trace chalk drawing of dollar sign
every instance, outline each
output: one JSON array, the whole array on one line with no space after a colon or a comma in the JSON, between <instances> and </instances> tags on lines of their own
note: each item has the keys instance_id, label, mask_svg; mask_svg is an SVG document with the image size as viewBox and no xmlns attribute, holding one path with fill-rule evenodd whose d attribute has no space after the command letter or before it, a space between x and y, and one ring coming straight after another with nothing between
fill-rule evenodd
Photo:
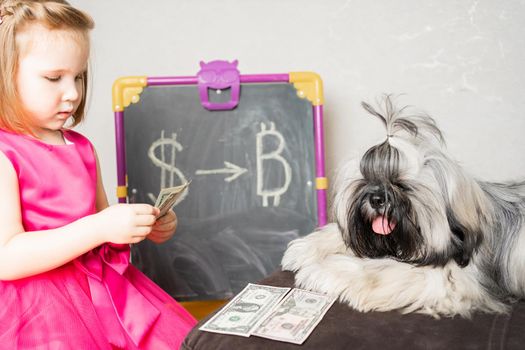
<instances>
[{"instance_id":1,"label":"chalk drawing of dollar sign","mask_svg":"<svg viewBox=\"0 0 525 350\"><path fill-rule=\"evenodd\" d=\"M172 138L164 138L165 131L162 129L160 139L155 140L150 146L148 150L148 157L154 165L161 168L160 181L160 189L176 186L187 182L186 178L182 172L175 166L176 158L176 151L180 152L184 149L181 144L176 141L177 133L172 133ZM156 197L153 193L148 193L149 198L153 203L156 201ZM186 195L187 195L188 191L184 191L186 192L178 199L177 203L183 200ZM156 152L157 148L160 148L160 152ZM175 178L180 180L175 182Z\"/></svg>"},{"instance_id":2,"label":"chalk drawing of dollar sign","mask_svg":"<svg viewBox=\"0 0 525 350\"><path fill-rule=\"evenodd\" d=\"M264 123L261 123L261 131L256 136L256 151L257 173L257 195L262 196L262 203L263 207L268 207L268 197L274 197L273 206L279 206L280 200L280 196L287 191L291 181L292 173L289 163L281 155L281 153L285 147L286 143L281 133L277 131L273 122L270 123L270 127L268 130ZM263 164L265 160L276 160L282 164L284 172L284 183L280 188L268 189L263 190L264 170ZM276 149L267 153L263 153L263 137L276 137L279 143Z\"/></svg>"}]
</instances>

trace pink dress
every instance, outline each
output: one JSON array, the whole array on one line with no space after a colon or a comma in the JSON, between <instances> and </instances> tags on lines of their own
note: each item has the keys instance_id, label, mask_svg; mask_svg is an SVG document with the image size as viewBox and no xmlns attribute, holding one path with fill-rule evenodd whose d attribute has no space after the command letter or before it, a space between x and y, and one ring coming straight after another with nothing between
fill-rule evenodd
<instances>
[{"instance_id":1,"label":"pink dress","mask_svg":"<svg viewBox=\"0 0 525 350\"><path fill-rule=\"evenodd\" d=\"M0 281L0 349L155 349L178 349L184 338L196 322L192 316L165 292L129 263L129 246L104 244L71 262L50 271L15 281ZM92 145L85 137L73 131L64 131L64 137L73 144L61 145L49 145L27 136L14 134L0 129L0 149L11 162L18 176L23 225L26 231L51 229L65 225L87 215L95 213L96 180L96 164Z\"/></svg>"}]
</instances>

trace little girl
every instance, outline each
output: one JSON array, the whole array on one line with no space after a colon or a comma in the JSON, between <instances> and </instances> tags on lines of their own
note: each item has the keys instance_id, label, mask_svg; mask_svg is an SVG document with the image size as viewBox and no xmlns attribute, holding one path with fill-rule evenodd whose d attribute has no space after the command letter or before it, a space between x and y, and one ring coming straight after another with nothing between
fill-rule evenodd
<instances>
[{"instance_id":1,"label":"little girl","mask_svg":"<svg viewBox=\"0 0 525 350\"><path fill-rule=\"evenodd\" d=\"M61 0L0 0L0 301L0 349L177 349L195 321L183 308L138 270L129 263L129 244L148 238L155 242L164 242L172 236L176 226L176 214L172 211L157 220L159 209L147 204L120 204L109 207L102 183L96 155L92 145L85 137L64 127L70 118L74 127L84 118L88 71L89 31L94 26L90 17Z\"/></svg>"}]
</instances>

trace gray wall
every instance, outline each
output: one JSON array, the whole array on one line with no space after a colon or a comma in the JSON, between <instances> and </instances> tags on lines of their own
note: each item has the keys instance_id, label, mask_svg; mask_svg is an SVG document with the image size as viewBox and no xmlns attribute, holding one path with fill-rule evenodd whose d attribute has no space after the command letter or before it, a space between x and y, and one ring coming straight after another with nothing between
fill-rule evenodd
<instances>
[{"instance_id":1,"label":"gray wall","mask_svg":"<svg viewBox=\"0 0 525 350\"><path fill-rule=\"evenodd\" d=\"M327 169L330 178L335 167L345 158L355 156L386 136L380 124L360 108L360 100L372 101L382 93L403 93L400 103L414 105L435 117L445 134L450 152L473 174L487 180L517 179L525 174L525 97L525 1L519 0L431 0L346 0L307 1L303 0L155 0L149 1L111 0L71 0L72 4L89 12L97 22L93 34L92 68L93 86L87 121L78 129L93 140L101 160L104 180L110 201L115 203L116 171L113 117L111 103L111 85L117 77L129 75L195 75L199 60L238 59L241 73L284 73L292 71L315 71L323 78L325 90L325 129Z\"/></svg>"}]
</instances>

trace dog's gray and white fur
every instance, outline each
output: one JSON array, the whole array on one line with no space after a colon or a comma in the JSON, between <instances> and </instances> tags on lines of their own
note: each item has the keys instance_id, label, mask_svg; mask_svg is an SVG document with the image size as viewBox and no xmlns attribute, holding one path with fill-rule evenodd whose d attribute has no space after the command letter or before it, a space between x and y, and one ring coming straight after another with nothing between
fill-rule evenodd
<instances>
[{"instance_id":1,"label":"dog's gray and white fur","mask_svg":"<svg viewBox=\"0 0 525 350\"><path fill-rule=\"evenodd\" d=\"M297 286L338 296L340 300L361 311L384 311L397 309L403 312L419 312L434 315L452 316L457 314L468 317L475 310L490 312L506 312L510 303L525 296L525 181L512 183L492 183L475 180L445 153L443 137L432 118L423 114L409 114L407 108L395 109L390 96L385 96L378 111L366 103L362 103L364 109L381 120L386 127L387 137L385 141L369 149L360 160L360 164L348 162L338 171L334 187L333 214L335 222L290 243L282 261L282 269L294 271Z\"/></svg>"}]
</instances>

